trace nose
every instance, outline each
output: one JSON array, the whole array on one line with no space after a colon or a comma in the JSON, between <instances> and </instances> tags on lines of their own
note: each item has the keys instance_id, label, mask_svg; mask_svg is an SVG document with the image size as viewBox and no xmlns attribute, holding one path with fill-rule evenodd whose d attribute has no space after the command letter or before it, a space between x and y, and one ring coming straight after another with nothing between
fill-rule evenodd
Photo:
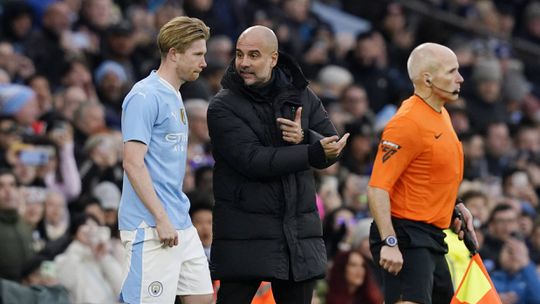
<instances>
[{"instance_id":1,"label":"nose","mask_svg":"<svg viewBox=\"0 0 540 304\"><path fill-rule=\"evenodd\" d=\"M458 75L457 82L459 83L463 83L464 79L460 73L458 71Z\"/></svg>"},{"instance_id":2,"label":"nose","mask_svg":"<svg viewBox=\"0 0 540 304\"><path fill-rule=\"evenodd\" d=\"M202 68L206 68L207 66L207 64L205 59L203 56L201 66Z\"/></svg>"},{"instance_id":3,"label":"nose","mask_svg":"<svg viewBox=\"0 0 540 304\"><path fill-rule=\"evenodd\" d=\"M247 56L243 56L240 60L239 65L242 67L248 67L249 65L249 58L248 60Z\"/></svg>"}]
</instances>

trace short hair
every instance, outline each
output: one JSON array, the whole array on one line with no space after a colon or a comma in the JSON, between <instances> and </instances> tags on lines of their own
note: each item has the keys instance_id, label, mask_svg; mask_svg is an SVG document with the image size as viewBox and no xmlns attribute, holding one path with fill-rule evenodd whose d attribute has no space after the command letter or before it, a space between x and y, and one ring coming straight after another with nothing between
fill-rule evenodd
<instances>
[{"instance_id":1,"label":"short hair","mask_svg":"<svg viewBox=\"0 0 540 304\"><path fill-rule=\"evenodd\" d=\"M204 24L204 22L197 18L192 18L184 16L180 16L172 19L163 26L160 30L157 39L157 43L162 57L165 57L171 47L177 50L181 53L185 52L191 45L195 41L201 39L208 40L210 36L210 28Z\"/></svg>"},{"instance_id":2,"label":"short hair","mask_svg":"<svg viewBox=\"0 0 540 304\"><path fill-rule=\"evenodd\" d=\"M461 197L462 200L465 205L466 205L469 200L476 198L480 198L487 204L489 204L489 199L487 195L484 192L476 190L470 190L465 192L464 192Z\"/></svg>"},{"instance_id":3,"label":"short hair","mask_svg":"<svg viewBox=\"0 0 540 304\"><path fill-rule=\"evenodd\" d=\"M511 210L515 210L511 205L504 203L502 203L498 205L492 210L488 219L488 223L493 223L494 220L498 213L501 213L505 211Z\"/></svg>"}]
</instances>

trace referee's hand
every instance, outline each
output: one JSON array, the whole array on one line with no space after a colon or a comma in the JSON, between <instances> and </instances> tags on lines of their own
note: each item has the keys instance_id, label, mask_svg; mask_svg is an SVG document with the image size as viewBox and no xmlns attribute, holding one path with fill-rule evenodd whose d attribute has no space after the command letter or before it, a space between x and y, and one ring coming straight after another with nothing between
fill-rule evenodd
<instances>
[{"instance_id":1,"label":"referee's hand","mask_svg":"<svg viewBox=\"0 0 540 304\"><path fill-rule=\"evenodd\" d=\"M163 247L172 247L178 245L178 234L170 222L168 218L158 221L156 221L156 229L160 240L163 244Z\"/></svg>"},{"instance_id":2,"label":"referee's hand","mask_svg":"<svg viewBox=\"0 0 540 304\"><path fill-rule=\"evenodd\" d=\"M380 252L380 259L379 263L382 268L392 274L397 275L401 271L403 264L403 258L398 246L392 247L383 245Z\"/></svg>"}]
</instances>

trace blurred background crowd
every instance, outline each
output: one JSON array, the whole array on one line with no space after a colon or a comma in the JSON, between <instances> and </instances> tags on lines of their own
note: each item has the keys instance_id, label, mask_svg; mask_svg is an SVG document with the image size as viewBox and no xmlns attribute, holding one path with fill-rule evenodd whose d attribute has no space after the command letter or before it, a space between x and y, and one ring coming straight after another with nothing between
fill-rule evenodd
<instances>
[{"instance_id":1,"label":"blurred background crowd","mask_svg":"<svg viewBox=\"0 0 540 304\"><path fill-rule=\"evenodd\" d=\"M207 58L208 66L197 81L181 87L189 123L188 169L183 190L190 196L192 218L208 254L212 238L212 159L205 114L211 97L220 89L220 79L234 55L234 44L239 33L249 25L260 24L273 28L278 37L280 50L295 56L340 133L352 133L341 160L328 169L316 172L318 187L317 201L323 224L329 264L327 279L319 282L313 303L383 303L367 240L371 219L367 204L366 189L381 131L401 102L413 92L406 70L406 57L417 44L429 41L445 44L456 52L464 80L459 101L447 106L465 153L464 181L459 194L474 216L483 259L504 303L540 303L540 223L539 219L540 165L540 1L526 0L249 0L0 0L0 274L3 303L115 303L121 282L123 256L116 223L122 178L122 139L119 131L122 100L133 84L158 67L160 58L155 42L158 29L174 16L185 15L202 19L211 29ZM457 281L467 264L468 254L449 232L450 253L447 258ZM266 303L269 289L264 284L258 292L259 303Z\"/></svg>"}]
</instances>

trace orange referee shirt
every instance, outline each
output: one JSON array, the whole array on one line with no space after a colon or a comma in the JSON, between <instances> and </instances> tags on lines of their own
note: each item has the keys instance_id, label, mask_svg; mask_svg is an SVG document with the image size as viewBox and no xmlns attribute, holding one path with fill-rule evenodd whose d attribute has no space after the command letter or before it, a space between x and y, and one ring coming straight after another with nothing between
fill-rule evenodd
<instances>
[{"instance_id":1,"label":"orange referee shirt","mask_svg":"<svg viewBox=\"0 0 540 304\"><path fill-rule=\"evenodd\" d=\"M403 102L395 115L388 123L382 135L369 185L389 191L391 206L391 215L395 217L428 223L443 229L449 227L459 185L462 179L463 171L463 153L461 144L452 126L449 115L444 106L441 113L437 112L417 96L413 96Z\"/></svg>"}]
</instances>

